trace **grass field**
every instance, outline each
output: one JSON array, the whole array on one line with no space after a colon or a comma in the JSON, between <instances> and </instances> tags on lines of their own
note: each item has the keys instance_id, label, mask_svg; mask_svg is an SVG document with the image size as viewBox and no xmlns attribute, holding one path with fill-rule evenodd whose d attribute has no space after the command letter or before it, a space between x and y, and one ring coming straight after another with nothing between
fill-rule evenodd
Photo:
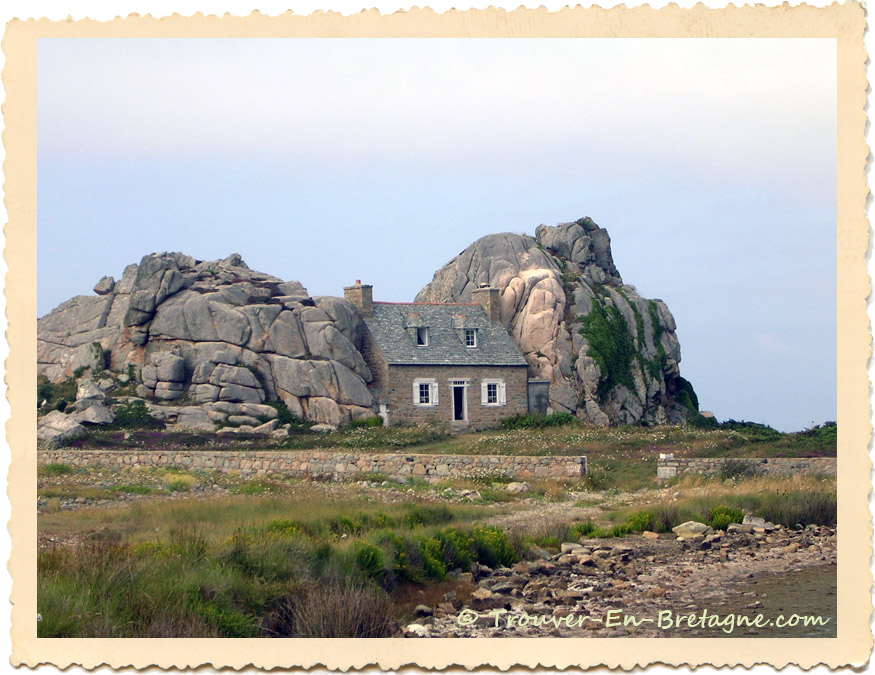
<instances>
[{"instance_id":1,"label":"grass field","mask_svg":"<svg viewBox=\"0 0 875 675\"><path fill-rule=\"evenodd\" d=\"M593 493L583 500L593 517L545 516L529 503L494 506L423 502L415 490L396 503L375 502L367 497L325 499L314 484L298 484L295 494L230 496L147 502L135 505L40 514L39 532L67 544L43 546L38 555L38 606L43 619L38 628L39 637L256 637L263 636L376 637L392 635L396 621L411 621L413 607L423 601L434 606L449 590L464 598L475 587L451 571L467 571L475 561L493 567L532 557L533 545L555 553L562 542L587 537L615 537L647 529L662 531L691 518L720 528L741 518L744 511L788 526L835 523L836 505L834 483L827 479L758 477L729 484L701 479L688 479L658 499L647 490L629 495L620 508L610 508L603 493ZM517 509L526 507L526 517L506 529L488 525L485 520Z\"/></svg>"},{"instance_id":2,"label":"grass field","mask_svg":"<svg viewBox=\"0 0 875 675\"><path fill-rule=\"evenodd\" d=\"M387 476L362 476L370 485L316 483L280 475L250 477L201 470L76 468L63 464L42 465L38 473L39 515L38 600L40 637L263 637L275 636L376 637L392 635L396 621L410 621L415 604L435 605L449 591L465 599L475 587L455 573L473 564L507 565L532 555L533 545L554 553L562 542L587 537L621 536L646 529L662 531L691 518L718 527L746 512L787 526L836 523L835 480L821 477L741 477L735 480L686 476L666 489L656 485L656 458L659 452L705 457L835 456L836 427L826 425L794 434L782 434L754 424L705 429L686 427L600 429L574 423L549 428L501 430L452 436L435 429L365 427L324 434L297 432L282 447L437 453L587 455L591 474L583 480L530 480L530 491L514 496L506 491L507 477L452 478L435 485L417 480L377 487ZM164 432L107 430L93 433L83 444L98 448L264 448L264 439ZM523 516L502 529L489 524L519 515Z\"/></svg>"},{"instance_id":3,"label":"grass field","mask_svg":"<svg viewBox=\"0 0 875 675\"><path fill-rule=\"evenodd\" d=\"M132 507L47 514L40 518L40 530L78 539L73 546L44 548L39 555L39 605L43 620L39 625L40 637L205 636L387 636L392 618L403 615L412 590L404 587L432 581L452 584L447 571L479 561L492 565L511 563L520 557L504 532L474 522L484 513L480 507L422 503L376 504L360 500L321 502L305 489L299 495L279 497L241 497L149 503ZM394 608L392 593L398 591L399 601Z\"/></svg>"}]
</instances>

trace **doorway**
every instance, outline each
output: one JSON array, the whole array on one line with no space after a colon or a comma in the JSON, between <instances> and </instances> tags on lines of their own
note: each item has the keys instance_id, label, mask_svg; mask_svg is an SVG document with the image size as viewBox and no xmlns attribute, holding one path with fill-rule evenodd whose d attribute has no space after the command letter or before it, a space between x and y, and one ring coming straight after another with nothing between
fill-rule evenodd
<instances>
[{"instance_id":1,"label":"doorway","mask_svg":"<svg viewBox=\"0 0 875 675\"><path fill-rule=\"evenodd\" d=\"M452 381L453 399L453 421L467 421L467 382L461 381Z\"/></svg>"}]
</instances>

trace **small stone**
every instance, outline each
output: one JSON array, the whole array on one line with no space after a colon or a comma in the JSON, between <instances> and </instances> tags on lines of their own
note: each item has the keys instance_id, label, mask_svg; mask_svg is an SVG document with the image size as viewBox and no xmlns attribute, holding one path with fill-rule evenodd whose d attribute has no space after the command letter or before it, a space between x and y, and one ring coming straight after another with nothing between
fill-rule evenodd
<instances>
[{"instance_id":1,"label":"small stone","mask_svg":"<svg viewBox=\"0 0 875 675\"><path fill-rule=\"evenodd\" d=\"M688 521L677 526L672 530L679 538L690 539L697 536L703 536L713 532L712 528L702 523L694 521Z\"/></svg>"},{"instance_id":2,"label":"small stone","mask_svg":"<svg viewBox=\"0 0 875 675\"><path fill-rule=\"evenodd\" d=\"M519 494L530 491L531 487L529 483L525 482L512 482L507 485L506 490L510 494Z\"/></svg>"},{"instance_id":3,"label":"small stone","mask_svg":"<svg viewBox=\"0 0 875 675\"><path fill-rule=\"evenodd\" d=\"M96 294L101 296L109 294L113 291L115 284L114 278L110 276L103 276L92 289Z\"/></svg>"},{"instance_id":4,"label":"small stone","mask_svg":"<svg viewBox=\"0 0 875 675\"><path fill-rule=\"evenodd\" d=\"M430 637L427 627L421 624L413 623L415 624L410 624L406 627L405 632L405 637Z\"/></svg>"}]
</instances>

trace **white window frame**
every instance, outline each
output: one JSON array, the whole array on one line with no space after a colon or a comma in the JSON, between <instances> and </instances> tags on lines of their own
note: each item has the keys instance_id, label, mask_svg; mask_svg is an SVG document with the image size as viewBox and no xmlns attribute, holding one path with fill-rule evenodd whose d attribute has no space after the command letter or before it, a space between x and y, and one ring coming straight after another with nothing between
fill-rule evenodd
<instances>
[{"instance_id":1,"label":"white window frame","mask_svg":"<svg viewBox=\"0 0 875 675\"><path fill-rule=\"evenodd\" d=\"M466 348L477 348L477 329L471 328L465 328L464 331L465 340L465 344ZM468 344L468 339L469 331L473 338L473 344Z\"/></svg>"},{"instance_id":2,"label":"white window frame","mask_svg":"<svg viewBox=\"0 0 875 675\"><path fill-rule=\"evenodd\" d=\"M481 380L481 405L487 407L500 407L506 405L506 385L504 380L499 378L490 378ZM488 393L489 385L496 385L496 395L497 401L490 403Z\"/></svg>"},{"instance_id":3,"label":"white window frame","mask_svg":"<svg viewBox=\"0 0 875 675\"><path fill-rule=\"evenodd\" d=\"M423 347L427 347L429 343L429 332L428 327L416 327L416 340L417 346ZM420 334L424 340L420 343ZM422 331L422 333L419 332Z\"/></svg>"},{"instance_id":4,"label":"white window frame","mask_svg":"<svg viewBox=\"0 0 875 675\"><path fill-rule=\"evenodd\" d=\"M438 384L436 378L416 378L413 382L413 404L418 407L437 407L439 401ZM429 397L429 402L421 402L420 385L428 385Z\"/></svg>"}]
</instances>

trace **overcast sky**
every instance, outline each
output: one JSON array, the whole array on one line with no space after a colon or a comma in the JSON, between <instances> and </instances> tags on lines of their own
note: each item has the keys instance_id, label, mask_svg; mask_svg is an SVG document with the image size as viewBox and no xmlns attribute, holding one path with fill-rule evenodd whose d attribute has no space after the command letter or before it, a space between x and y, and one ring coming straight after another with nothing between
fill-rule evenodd
<instances>
[{"instance_id":1,"label":"overcast sky","mask_svg":"<svg viewBox=\"0 0 875 675\"><path fill-rule=\"evenodd\" d=\"M179 250L204 260L239 252L252 268L302 282L312 294L338 294L357 278L373 285L376 300L410 301L440 266L485 233L533 233L536 226L591 217L610 232L617 269L643 296L664 298L676 318L682 350L681 372L697 390L701 405L721 418L748 419L789 431L836 418L836 56L834 40L662 40L652 39L474 40L40 40L38 48L38 314L43 315L74 294L87 294L102 275L119 277L124 266L153 251Z\"/></svg>"}]
</instances>

